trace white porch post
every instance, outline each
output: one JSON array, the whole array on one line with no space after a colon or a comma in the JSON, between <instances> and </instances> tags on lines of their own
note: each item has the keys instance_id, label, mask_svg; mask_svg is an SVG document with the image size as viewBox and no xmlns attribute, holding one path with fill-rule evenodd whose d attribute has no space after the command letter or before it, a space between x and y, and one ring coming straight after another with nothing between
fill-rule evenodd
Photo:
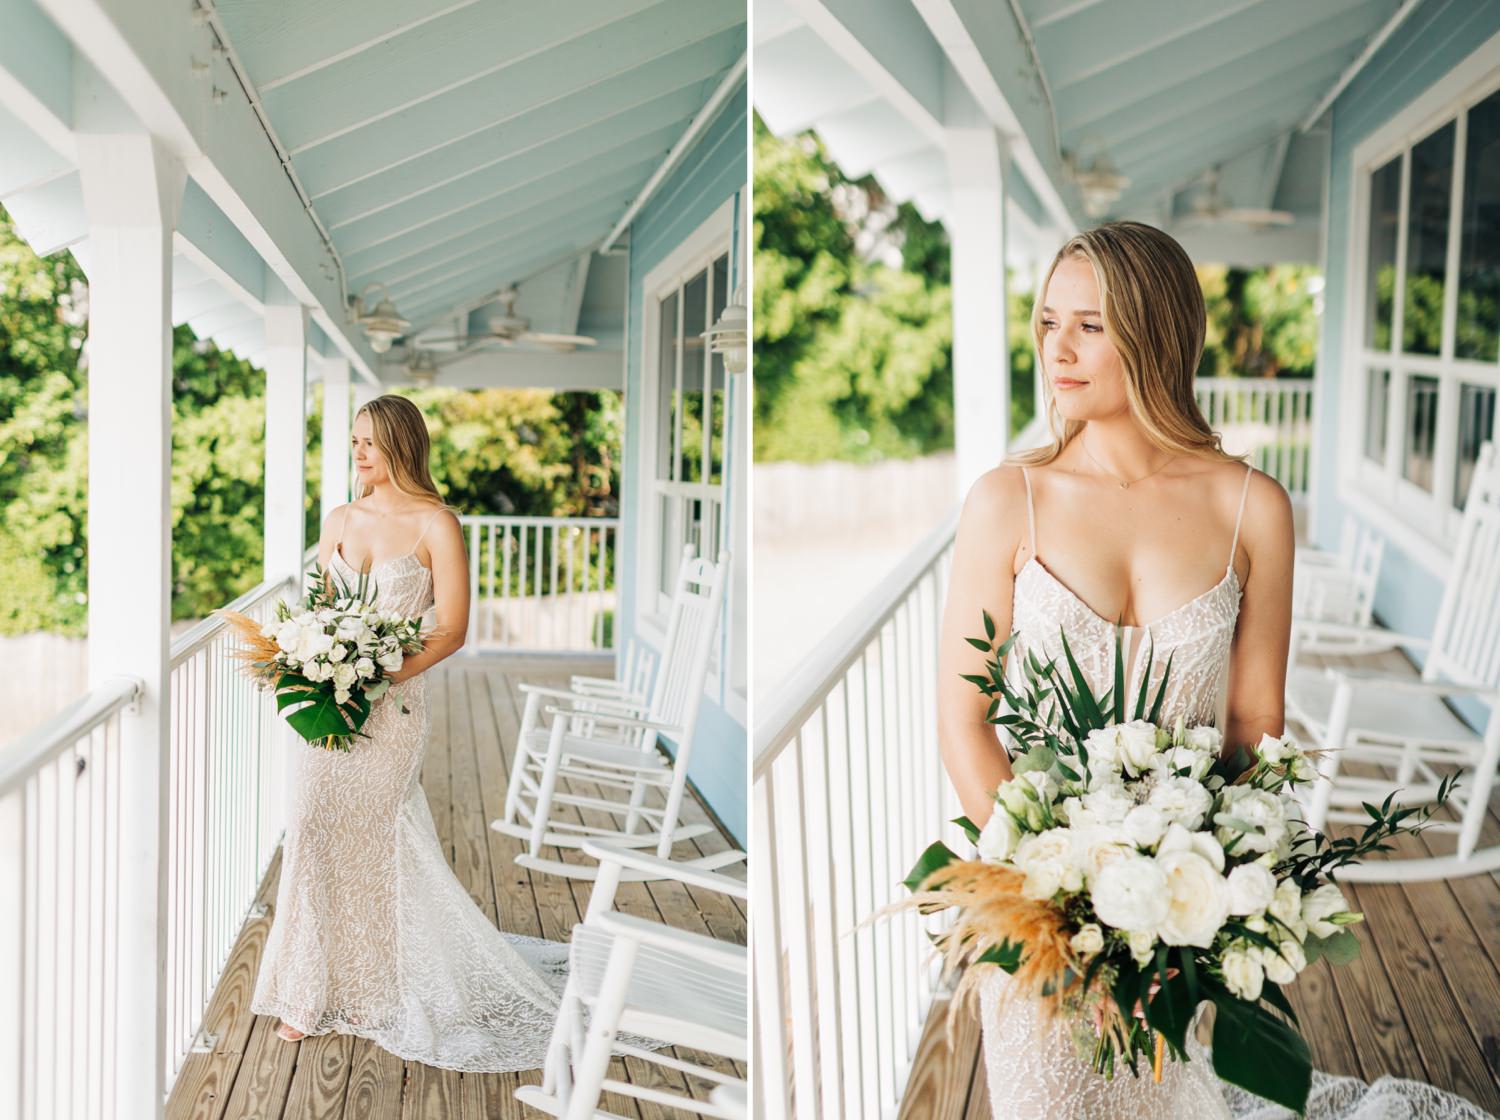
<instances>
[{"instance_id":1,"label":"white porch post","mask_svg":"<svg viewBox=\"0 0 1500 1120\"><path fill-rule=\"evenodd\" d=\"M349 373L350 367L347 357L339 356L322 360L323 393L321 484L320 523L334 509L350 500L350 437L351 419Z\"/></svg>"},{"instance_id":2,"label":"white porch post","mask_svg":"<svg viewBox=\"0 0 1500 1120\"><path fill-rule=\"evenodd\" d=\"M90 687L119 674L143 681L140 700L120 717L118 940L111 953L119 959L115 1021L106 1027L121 1114L159 1118L163 1113L167 987L167 813L169 808L171 541L171 341L172 241L185 183L185 169L149 135L78 133L77 151L89 231L89 305L88 658Z\"/></svg>"},{"instance_id":3,"label":"white porch post","mask_svg":"<svg viewBox=\"0 0 1500 1120\"><path fill-rule=\"evenodd\" d=\"M946 222L951 245L955 434L959 499L979 476L1000 462L1007 450L1009 436L1010 380L1007 340L1007 302L1003 175L1004 147L993 126L977 124L971 127L947 127L945 134L951 205Z\"/></svg>"},{"instance_id":4,"label":"white porch post","mask_svg":"<svg viewBox=\"0 0 1500 1120\"><path fill-rule=\"evenodd\" d=\"M295 576L297 598L302 590L302 556L305 546L304 506L306 439L306 358L307 313L303 307L293 304L267 306L265 314L266 350L266 414L264 484L265 517L263 579Z\"/></svg>"}]
</instances>

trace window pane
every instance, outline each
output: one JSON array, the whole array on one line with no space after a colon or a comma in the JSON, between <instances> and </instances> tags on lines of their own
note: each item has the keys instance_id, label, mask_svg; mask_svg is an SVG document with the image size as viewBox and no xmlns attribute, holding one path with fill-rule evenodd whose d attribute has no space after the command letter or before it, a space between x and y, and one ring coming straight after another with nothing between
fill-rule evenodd
<instances>
[{"instance_id":1,"label":"window pane","mask_svg":"<svg viewBox=\"0 0 1500 1120\"><path fill-rule=\"evenodd\" d=\"M1402 475L1409 481L1431 492L1433 488L1433 454L1435 439L1439 383L1437 378L1426 376L1409 376L1407 387L1407 435Z\"/></svg>"},{"instance_id":2,"label":"window pane","mask_svg":"<svg viewBox=\"0 0 1500 1120\"><path fill-rule=\"evenodd\" d=\"M713 354L711 360L711 375L709 413L709 457L708 482L715 484L721 484L724 449L724 408L727 385L722 355ZM717 323L727 305L729 297L729 258L727 252L715 260L713 266L713 293L711 322Z\"/></svg>"},{"instance_id":3,"label":"window pane","mask_svg":"<svg viewBox=\"0 0 1500 1120\"><path fill-rule=\"evenodd\" d=\"M1497 390L1492 387L1463 384L1461 389L1457 468L1455 478L1454 506L1460 510L1464 509L1473 472L1483 443L1493 438L1495 409Z\"/></svg>"},{"instance_id":4,"label":"window pane","mask_svg":"<svg viewBox=\"0 0 1500 1120\"><path fill-rule=\"evenodd\" d=\"M1441 344L1443 296L1453 168L1455 123L1450 122L1416 145L1411 151L1410 194L1408 209L1406 276L1403 321L1403 349L1410 354L1439 354Z\"/></svg>"},{"instance_id":5,"label":"window pane","mask_svg":"<svg viewBox=\"0 0 1500 1120\"><path fill-rule=\"evenodd\" d=\"M656 437L657 447L656 478L673 479L673 444L676 422L675 382L676 384L678 296L675 291L660 303L657 407L658 421Z\"/></svg>"},{"instance_id":6,"label":"window pane","mask_svg":"<svg viewBox=\"0 0 1500 1120\"><path fill-rule=\"evenodd\" d=\"M701 335L709 325L706 321L708 285L706 270L692 277L684 287L683 378L681 465L680 479L695 482L702 480L703 441L702 411L704 396L704 363L705 345Z\"/></svg>"},{"instance_id":7,"label":"window pane","mask_svg":"<svg viewBox=\"0 0 1500 1120\"><path fill-rule=\"evenodd\" d=\"M1386 458L1386 435L1390 388L1390 373L1388 369L1367 369L1367 399L1364 450L1368 458L1383 466Z\"/></svg>"},{"instance_id":8,"label":"window pane","mask_svg":"<svg viewBox=\"0 0 1500 1120\"><path fill-rule=\"evenodd\" d=\"M1369 256L1367 271L1365 346L1385 352L1390 349L1394 296L1400 178L1400 160L1398 156L1372 174L1369 229L1368 234Z\"/></svg>"},{"instance_id":9,"label":"window pane","mask_svg":"<svg viewBox=\"0 0 1500 1120\"><path fill-rule=\"evenodd\" d=\"M1459 357L1494 362L1500 354L1500 91L1469 110L1466 143L1455 354Z\"/></svg>"}]
</instances>

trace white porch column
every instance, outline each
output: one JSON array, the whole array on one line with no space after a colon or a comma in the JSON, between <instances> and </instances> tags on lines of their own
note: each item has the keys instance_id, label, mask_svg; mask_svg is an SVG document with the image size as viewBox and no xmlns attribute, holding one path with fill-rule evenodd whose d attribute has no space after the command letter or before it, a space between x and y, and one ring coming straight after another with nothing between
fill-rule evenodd
<instances>
[{"instance_id":1,"label":"white porch column","mask_svg":"<svg viewBox=\"0 0 1500 1120\"><path fill-rule=\"evenodd\" d=\"M1004 218L1005 198L1002 173L1005 151L1000 137L991 126L977 124L971 127L949 127L945 131L951 205L945 221L951 245L955 434L958 490L961 500L977 477L999 463L1006 453L1009 436L1010 376L1006 336L1007 322L1006 252Z\"/></svg>"},{"instance_id":2,"label":"white porch column","mask_svg":"<svg viewBox=\"0 0 1500 1120\"><path fill-rule=\"evenodd\" d=\"M141 678L142 696L120 719L118 938L110 953L119 960L115 1020L106 1029L122 1116L161 1117L163 1108L167 990L166 833L169 807L171 542L171 341L172 239L185 183L185 169L148 135L78 133L77 152L89 230L88 437L88 662L91 687L114 675Z\"/></svg>"},{"instance_id":3,"label":"white porch column","mask_svg":"<svg viewBox=\"0 0 1500 1120\"><path fill-rule=\"evenodd\" d=\"M304 308L296 304L270 305L265 311L266 353L266 417L264 479L265 528L264 532L263 579L296 575L298 597L302 591L301 559L305 546L304 497L305 491L307 314Z\"/></svg>"},{"instance_id":4,"label":"white porch column","mask_svg":"<svg viewBox=\"0 0 1500 1120\"><path fill-rule=\"evenodd\" d=\"M323 394L321 484L320 524L333 509L350 501L350 436L351 420L349 376L350 366L348 359L340 355L322 360Z\"/></svg>"}]
</instances>

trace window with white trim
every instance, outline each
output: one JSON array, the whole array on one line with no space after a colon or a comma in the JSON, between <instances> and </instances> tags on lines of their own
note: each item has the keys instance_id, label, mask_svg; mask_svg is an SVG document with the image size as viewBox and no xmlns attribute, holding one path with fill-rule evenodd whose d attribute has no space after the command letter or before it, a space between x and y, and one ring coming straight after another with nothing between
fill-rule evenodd
<instances>
[{"instance_id":1,"label":"window with white trim","mask_svg":"<svg viewBox=\"0 0 1500 1120\"><path fill-rule=\"evenodd\" d=\"M1365 161L1356 160L1355 180L1361 207L1354 250L1359 298L1348 338L1357 345L1357 368L1349 372L1363 405L1361 438L1351 454L1361 491L1379 501L1407 528L1445 542L1454 541L1480 445L1494 436L1496 399L1500 384L1500 87L1500 74Z\"/></svg>"}]
</instances>

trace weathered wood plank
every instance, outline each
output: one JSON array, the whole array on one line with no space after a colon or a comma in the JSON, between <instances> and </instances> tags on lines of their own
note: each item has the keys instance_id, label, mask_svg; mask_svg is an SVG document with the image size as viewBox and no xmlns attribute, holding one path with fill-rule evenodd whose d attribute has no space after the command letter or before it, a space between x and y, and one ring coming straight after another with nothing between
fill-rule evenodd
<instances>
[{"instance_id":1,"label":"weathered wood plank","mask_svg":"<svg viewBox=\"0 0 1500 1120\"><path fill-rule=\"evenodd\" d=\"M344 1109L351 1066L350 1059L353 1049L354 1036L331 1033L308 1038L297 1044L299 1051L285 1110L285 1116L315 1120L340 1120L345 1114Z\"/></svg>"},{"instance_id":2,"label":"weathered wood plank","mask_svg":"<svg viewBox=\"0 0 1500 1120\"><path fill-rule=\"evenodd\" d=\"M948 1001L935 1002L927 1019L913 1062L913 1071L898 1115L901 1120L959 1120L965 1113L977 1068L982 1078L982 1063L979 1059L980 1045L980 1027L977 1015L963 1012L955 1026L955 1037L951 1048L948 1039Z\"/></svg>"}]
</instances>

